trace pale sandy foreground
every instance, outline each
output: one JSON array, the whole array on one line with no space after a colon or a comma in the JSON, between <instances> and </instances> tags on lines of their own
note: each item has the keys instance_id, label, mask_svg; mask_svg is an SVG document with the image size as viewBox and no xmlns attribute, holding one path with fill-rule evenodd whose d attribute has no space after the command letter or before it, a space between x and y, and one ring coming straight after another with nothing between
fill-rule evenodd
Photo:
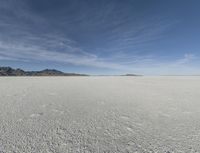
<instances>
[{"instance_id":1,"label":"pale sandy foreground","mask_svg":"<svg viewBox=\"0 0 200 153\"><path fill-rule=\"evenodd\" d=\"M152 152L163 153L196 153L200 151L200 77L2 77L0 80L0 153L8 152L17 153L91 153L148 153Z\"/></svg>"}]
</instances>

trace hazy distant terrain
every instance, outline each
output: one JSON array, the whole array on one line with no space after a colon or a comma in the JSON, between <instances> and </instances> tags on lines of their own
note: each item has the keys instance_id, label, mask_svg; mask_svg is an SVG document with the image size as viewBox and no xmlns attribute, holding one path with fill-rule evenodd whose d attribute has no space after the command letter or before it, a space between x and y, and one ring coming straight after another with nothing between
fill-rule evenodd
<instances>
[{"instance_id":1,"label":"hazy distant terrain","mask_svg":"<svg viewBox=\"0 0 200 153\"><path fill-rule=\"evenodd\" d=\"M64 73L64 72L53 69L47 69L39 71L25 71L21 69L17 68L19 69L14 69L10 67L0 67L0 76L87 76L86 74L70 73Z\"/></svg>"},{"instance_id":2,"label":"hazy distant terrain","mask_svg":"<svg viewBox=\"0 0 200 153\"><path fill-rule=\"evenodd\" d=\"M148 153L152 152L163 153L193 153L200 152L200 85L200 77L130 77L125 77L0 77L0 152L5 153L11 152L20 153L71 153L77 152L84 153L117 153Z\"/></svg>"}]
</instances>

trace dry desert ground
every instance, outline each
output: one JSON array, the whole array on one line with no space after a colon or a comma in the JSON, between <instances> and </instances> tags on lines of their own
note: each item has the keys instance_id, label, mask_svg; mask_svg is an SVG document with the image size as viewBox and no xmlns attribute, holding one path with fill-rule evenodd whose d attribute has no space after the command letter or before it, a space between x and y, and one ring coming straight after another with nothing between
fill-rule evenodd
<instances>
[{"instance_id":1,"label":"dry desert ground","mask_svg":"<svg viewBox=\"0 0 200 153\"><path fill-rule=\"evenodd\" d=\"M3 153L99 153L194 153L200 152L200 77L178 76L142 77L105 77L99 77L92 76L88 77L0 77L0 152Z\"/></svg>"}]
</instances>

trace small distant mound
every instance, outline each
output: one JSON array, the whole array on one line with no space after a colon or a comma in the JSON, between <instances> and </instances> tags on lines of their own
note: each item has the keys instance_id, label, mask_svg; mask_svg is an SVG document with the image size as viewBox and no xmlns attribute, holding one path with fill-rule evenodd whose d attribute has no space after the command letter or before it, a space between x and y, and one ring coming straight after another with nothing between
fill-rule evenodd
<instances>
[{"instance_id":1,"label":"small distant mound","mask_svg":"<svg viewBox=\"0 0 200 153\"><path fill-rule=\"evenodd\" d=\"M141 76L143 75L133 74L127 74L125 75L123 76Z\"/></svg>"},{"instance_id":2,"label":"small distant mound","mask_svg":"<svg viewBox=\"0 0 200 153\"><path fill-rule=\"evenodd\" d=\"M0 76L89 76L85 74L71 73L64 73L64 72L53 69L47 69L40 71L25 71L21 69L14 69L10 67L0 67Z\"/></svg>"}]
</instances>

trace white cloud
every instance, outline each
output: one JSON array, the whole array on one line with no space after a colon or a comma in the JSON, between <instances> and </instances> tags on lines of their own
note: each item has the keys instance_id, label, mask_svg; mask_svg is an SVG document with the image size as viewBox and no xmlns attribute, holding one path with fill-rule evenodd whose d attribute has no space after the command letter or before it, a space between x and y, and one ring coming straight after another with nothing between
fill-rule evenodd
<instances>
[{"instance_id":1,"label":"white cloud","mask_svg":"<svg viewBox=\"0 0 200 153\"><path fill-rule=\"evenodd\" d=\"M115 20L114 26L105 20L108 20L107 15L102 18L106 21L103 28L107 29L103 35L108 43L107 47L101 46L97 46L94 52L88 51L81 46L75 41L64 35L59 32L54 32L50 31L46 33L39 32L32 27L28 27L23 21L29 22L38 26L45 27L47 24L46 19L33 13L25 5L19 4L24 8L19 10L19 6L13 10L14 5L11 3L7 3L4 0L4 9L15 11L13 13L21 22L14 22L12 18L0 15L0 25L1 29L7 29L4 31L0 32L0 60L6 60L29 61L33 60L58 62L84 66L113 69L119 71L127 72L149 73L153 72L160 73L164 70L177 70L184 65L186 65L196 59L195 55L186 53L182 58L171 61L164 62L159 60L159 57L155 56L156 52L143 55L137 55L137 48L144 49L144 46L150 42L163 37L163 33L171 27L174 23L167 23L162 19L149 18L149 20L141 20L139 18L136 25L130 18L126 18L129 22L119 20ZM91 28L100 27L103 21L97 19L101 18L101 12L96 20L92 20L92 16L89 20L86 20L87 15L92 13L86 11L87 14L84 14L77 19L75 21ZM65 20L62 24L68 24L64 22L74 23L71 20ZM98 54L104 51L104 55L103 57ZM96 37L98 42L98 36L94 36ZM126 25L133 23L133 25ZM106 54L108 51L109 55Z\"/></svg>"},{"instance_id":2,"label":"white cloud","mask_svg":"<svg viewBox=\"0 0 200 153\"><path fill-rule=\"evenodd\" d=\"M184 57L180 59L177 60L175 64L181 65L182 64L186 64L194 60L195 58L196 60L196 56L193 54L186 53L185 55L184 53Z\"/></svg>"}]
</instances>

